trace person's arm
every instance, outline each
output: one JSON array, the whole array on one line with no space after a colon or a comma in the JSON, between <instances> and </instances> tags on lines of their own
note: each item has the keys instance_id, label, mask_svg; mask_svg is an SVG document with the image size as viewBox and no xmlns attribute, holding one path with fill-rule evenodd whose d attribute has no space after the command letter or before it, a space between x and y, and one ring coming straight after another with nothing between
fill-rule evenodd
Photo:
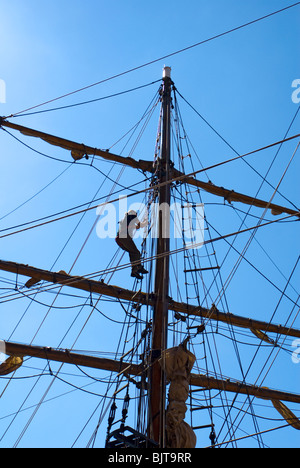
<instances>
[{"instance_id":1,"label":"person's arm","mask_svg":"<svg viewBox=\"0 0 300 468\"><path fill-rule=\"evenodd\" d=\"M148 224L148 219L145 218L141 223L137 217L136 229L138 230L147 226Z\"/></svg>"}]
</instances>

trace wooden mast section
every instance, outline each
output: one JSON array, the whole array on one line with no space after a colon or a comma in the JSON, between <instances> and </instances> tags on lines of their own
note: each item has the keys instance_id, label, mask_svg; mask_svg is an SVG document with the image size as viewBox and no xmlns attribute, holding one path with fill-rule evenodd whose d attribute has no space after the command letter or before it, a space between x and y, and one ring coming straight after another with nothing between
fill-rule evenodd
<instances>
[{"instance_id":1,"label":"wooden mast section","mask_svg":"<svg viewBox=\"0 0 300 468\"><path fill-rule=\"evenodd\" d=\"M159 362L163 351L167 348L167 339L169 299L169 255L161 255L168 254L170 250L170 211L171 191L170 184L164 184L158 191L159 208L158 217L158 231L156 268L155 279L155 291L156 301L153 310L153 318L151 368L150 376L149 433L152 439L159 444L160 448L165 448L165 415L166 393L166 384L164 372ZM172 84L170 67L165 67L163 74L162 103L162 136L161 157L158 162L159 183L163 183L169 181L171 177L170 170L170 153L171 137L170 133L171 127L171 94Z\"/></svg>"}]
</instances>

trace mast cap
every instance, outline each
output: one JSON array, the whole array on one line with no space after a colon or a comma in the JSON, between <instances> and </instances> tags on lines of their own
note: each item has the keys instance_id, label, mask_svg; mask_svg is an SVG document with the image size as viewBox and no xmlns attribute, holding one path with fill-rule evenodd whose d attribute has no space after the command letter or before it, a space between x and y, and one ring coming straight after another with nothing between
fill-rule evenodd
<instances>
[{"instance_id":1,"label":"mast cap","mask_svg":"<svg viewBox=\"0 0 300 468\"><path fill-rule=\"evenodd\" d=\"M167 66L165 66L163 70L163 79L170 78L171 78L171 67Z\"/></svg>"}]
</instances>

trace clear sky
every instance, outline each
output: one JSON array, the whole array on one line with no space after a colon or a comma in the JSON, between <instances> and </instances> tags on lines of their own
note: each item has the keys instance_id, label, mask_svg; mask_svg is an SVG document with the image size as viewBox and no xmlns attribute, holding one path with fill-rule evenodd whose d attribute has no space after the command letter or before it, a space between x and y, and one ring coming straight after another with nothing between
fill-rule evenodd
<instances>
[{"instance_id":1,"label":"clear sky","mask_svg":"<svg viewBox=\"0 0 300 468\"><path fill-rule=\"evenodd\" d=\"M8 116L150 62L285 7L295 2L280 0L227 0L154 1L53 0L49 2L34 0L0 0L0 102L0 115ZM265 20L54 102L36 110L69 105L110 95L160 80L164 65L172 66L172 77L178 90L240 155L283 139L300 105L292 100L294 80L300 79L299 52L300 5ZM0 230L31 221L91 201L103 183L99 196L109 193L121 167L95 160L101 174L86 161L86 166L72 165L69 153L13 132L21 141L50 156L70 162L62 163L35 153L1 130L0 137ZM115 253L114 240L98 240L94 229L86 245L81 249L96 219L96 211L91 211L84 219L65 248L65 244L79 221L77 217L1 239L0 258L46 269L70 271L79 252L72 274L82 275L103 270ZM89 145L121 153L125 140L113 146L140 119L159 87L157 83L131 93L86 105L57 111L12 118L13 122ZM87 306L70 332L69 328L79 309L51 309L41 326L48 308L24 297L7 303L7 289L0 298L0 338L24 343L65 348L71 347L89 314ZM28 428L19 442L20 447L71 446L95 409L99 397L76 390L65 383L56 381ZM250 261L283 291L299 254L299 228L297 223L283 223L260 231L257 238L265 251L254 242L248 252ZM44 375L37 382L36 377L12 381L0 399L0 447L10 447L15 444L52 379ZM269 321L280 298L280 293L247 266L241 265L227 292L229 308L235 314ZM199 158L193 159L196 170L237 155L181 99L180 107L186 129ZM209 178L216 184L254 196L277 150L273 149L246 158L257 172L241 161L210 171ZM108 333L114 324L94 313L74 349L115 352ZM291 340L287 340L289 351L279 357L263 385L299 393L299 366L291 361ZM299 156L298 152L281 184L274 202L292 207L291 202L299 208ZM226 234L239 229L241 219L227 207L206 205L216 231ZM152 160L159 116L157 111L133 154L136 159ZM268 176L268 182L276 187L296 147L296 140L283 145ZM267 446L299 446L299 432L289 429L284 432L278 430L262 438ZM67 367L63 379L77 386L90 384L89 391L101 394L103 388L91 379ZM241 380L240 368L232 362L229 347L225 342L220 350L224 374ZM277 412L258 407L257 414L267 415L272 421L259 420L261 431L283 424ZM30 360L20 372L22 377L42 374L45 362ZM86 446L98 421L100 408L77 442L77 446ZM127 186L143 180L143 175L126 168L118 182ZM274 323L285 323L293 304L285 298L281 302ZM296 302L300 276L298 267L287 290L289 297ZM132 285L127 272L117 272L114 282L130 289ZM265 361L264 354L246 381L254 383ZM258 197L269 200L275 190L265 183ZM81 299L64 297L58 306L78 305ZM234 255L224 266L225 281L237 259ZM0 273L3 288L12 287L3 281L17 281L14 275ZM241 345L240 353L247 369L249 347ZM299 113L289 131L289 136L299 133ZM96 447L103 445L107 419L106 415ZM49 306L55 296L45 293L41 302ZM200 433L199 446L209 445L208 436ZM221 202L214 197L203 194L204 203ZM220 245L220 263L226 252L226 245ZM242 250L249 237L243 237L238 246ZM255 431L251 421L249 428L242 426L249 434ZM252 439L244 441L244 446L256 446ZM249 217L247 226L254 225L258 219ZM103 309L110 315L112 306L108 303ZM129 156L130 145L124 149L123 156ZM292 326L300 329L299 317ZM292 404L292 408L299 417L299 408ZM216 418L216 425L222 425L222 419ZM237 438L246 434L237 430ZM268 212L267 219L274 219Z\"/></svg>"}]
</instances>

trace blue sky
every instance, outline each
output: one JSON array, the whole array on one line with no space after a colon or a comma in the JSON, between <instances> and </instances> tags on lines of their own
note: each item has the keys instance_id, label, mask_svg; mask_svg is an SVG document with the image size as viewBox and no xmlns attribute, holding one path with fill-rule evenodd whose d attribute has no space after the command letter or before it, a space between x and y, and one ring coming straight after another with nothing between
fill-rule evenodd
<instances>
[{"instance_id":1,"label":"blue sky","mask_svg":"<svg viewBox=\"0 0 300 468\"><path fill-rule=\"evenodd\" d=\"M138 2L133 0L104 2L94 0L56 1L49 2L13 0L9 2L0 0L0 79L6 83L6 104L0 103L0 115L7 116L105 79L226 31L293 3L280 0L227 1L215 0L166 1ZM170 65L177 89L240 154L265 146L283 138L297 110L297 104L292 102L292 81L300 79L299 54L299 34L300 10L298 6L251 26L50 104L40 109L72 104L102 97L159 80L164 65ZM104 182L102 193L110 192L112 183L93 168L59 163L32 152L1 131L0 230L89 202ZM109 148L139 120L159 87L158 83L132 93L76 108L15 118L14 122L96 147ZM71 347L89 312L84 311L74 329L63 339L73 317L73 312L53 309L41 327L40 322L48 308L34 304L20 326L14 329L29 303L28 299L21 299L0 305L1 338L26 343L33 341L38 345ZM71 446L96 404L97 398L78 391L41 406L19 446ZM0 240L0 258L50 270L77 222L77 217ZM249 260L282 290L298 256L299 228L297 222L260 230L256 237L276 263L278 269L255 242L249 249ZM241 265L227 292L230 311L237 314L269 320L281 296L248 266ZM236 154L181 100L180 107L187 131L199 158L194 160L195 170L225 160ZM210 172L209 176L215 184L253 195L260 186L261 178L241 160ZM81 275L105 269L115 251L113 240L100 241L93 231L71 273ZM299 393L299 367L292 363L288 352L277 360L264 385ZM114 345L106 337L106 330L112 324L97 315L92 317L75 349L114 351ZM2 400L0 437L12 420L8 415L17 410L34 383L34 378L11 383ZM53 269L69 271L96 218L95 211L87 214ZM212 225L223 234L238 230L241 221L229 207L209 206L216 198L203 194ZM293 161L280 187L280 192L299 207L299 154ZM156 113L132 156L152 161L158 121ZM294 140L282 147L267 179L273 186L277 185L297 145ZM0 443L1 447L12 447L31 414L32 409L19 413ZM280 430L264 437L265 444L273 446L299 446L299 436L296 430L287 430L283 436ZM225 375L240 379L239 366L231 361L232 350L228 344L221 342L222 365ZM274 148L246 158L260 174L265 174L276 152ZM12 133L36 149L71 162L69 153L41 142ZM25 406L35 405L49 384L49 376L44 376L31 393ZM127 168L119 181L126 186L144 179ZM289 301L282 300L275 323L284 323L291 308ZM111 168L111 164L96 162L101 171L116 180L121 167ZM133 285L126 272L118 272L113 281L128 289ZM71 390L66 384L57 381L49 393L50 398ZM96 424L98 413L77 444L85 446ZM228 277L237 259L233 254L224 266L224 280ZM264 183L259 198L270 199L274 190ZM247 380L254 383L264 360L263 356ZM299 133L299 114L288 134ZM14 213L10 213L51 183L49 187ZM41 370L45 363L29 361L29 366ZM241 346L240 352L247 365L248 348ZM199 446L208 445L208 438L199 434ZM82 375L65 379L86 384ZM295 288L299 282L299 267L291 282ZM97 444L102 445L106 427L106 419ZM276 194L274 203L289 204L280 195ZM118 154L124 145L122 141L111 150ZM30 368L20 371L25 375L39 373ZM237 246L242 250L248 238L244 236ZM226 244L220 247L220 260L226 254ZM294 301L298 298L293 288L287 290ZM277 425L262 421L263 430ZM73 304L74 298L64 298L62 304ZM0 274L2 278L15 281L13 275ZM255 218L246 220L248 227L256 222ZM53 298L45 295L45 301L48 305ZM299 317L293 326L300 328ZM91 389L98 393L95 383ZM274 419L278 413L269 412Z\"/></svg>"}]
</instances>

